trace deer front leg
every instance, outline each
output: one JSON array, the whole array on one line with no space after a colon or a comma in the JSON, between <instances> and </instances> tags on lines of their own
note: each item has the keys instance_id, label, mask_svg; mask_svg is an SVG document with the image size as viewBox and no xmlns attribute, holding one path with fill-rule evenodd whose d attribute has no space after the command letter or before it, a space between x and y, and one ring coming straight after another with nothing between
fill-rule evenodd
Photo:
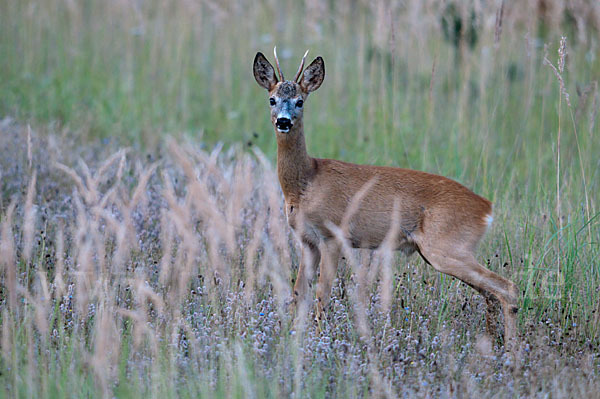
<instances>
[{"instance_id":1,"label":"deer front leg","mask_svg":"<svg viewBox=\"0 0 600 399\"><path fill-rule=\"evenodd\" d=\"M293 300L296 305L301 301L306 300L308 290L315 270L321 259L321 254L317 244L310 242L303 241L302 246L302 255L296 280L294 287Z\"/></svg>"},{"instance_id":2,"label":"deer front leg","mask_svg":"<svg viewBox=\"0 0 600 399\"><path fill-rule=\"evenodd\" d=\"M323 249L324 249L322 258L320 264L320 271L317 288L317 318L322 319L324 316L324 310L328 304L330 299L331 289L333 281L336 275L340 251L340 246L338 242L334 240L329 240L324 243Z\"/></svg>"}]
</instances>

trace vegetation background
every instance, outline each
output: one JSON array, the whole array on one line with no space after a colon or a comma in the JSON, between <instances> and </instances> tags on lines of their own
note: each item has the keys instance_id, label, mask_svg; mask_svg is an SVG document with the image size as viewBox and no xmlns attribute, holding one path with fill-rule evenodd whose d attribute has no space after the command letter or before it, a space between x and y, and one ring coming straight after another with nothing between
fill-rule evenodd
<instances>
[{"instance_id":1,"label":"vegetation background","mask_svg":"<svg viewBox=\"0 0 600 399\"><path fill-rule=\"evenodd\" d=\"M0 397L463 397L595 397L600 391L600 156L598 113L600 106L600 3L594 0L530 0L278 1L2 0L0 4ZM326 59L325 84L306 102L305 125L309 154L355 162L409 167L452 177L494 202L495 221L478 253L488 267L517 282L521 290L518 349L512 355L504 353L501 338L484 335L485 302L474 290L427 267L419 258L349 249L340 265L327 320L317 324L312 307L291 314L286 307L299 259L299 249L281 210L282 198L273 166L276 146L268 116L267 97L251 76L252 61L257 50L268 54L276 44L285 74L293 74L305 49Z\"/></svg>"}]
</instances>

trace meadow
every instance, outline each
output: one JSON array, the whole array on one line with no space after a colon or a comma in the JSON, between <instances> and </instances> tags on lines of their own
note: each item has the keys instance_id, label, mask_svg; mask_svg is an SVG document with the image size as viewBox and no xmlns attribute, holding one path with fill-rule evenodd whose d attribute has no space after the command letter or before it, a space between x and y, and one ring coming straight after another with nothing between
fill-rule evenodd
<instances>
[{"instance_id":1,"label":"meadow","mask_svg":"<svg viewBox=\"0 0 600 399\"><path fill-rule=\"evenodd\" d=\"M7 0L0 2L0 397L200 397L213 398L314 397L598 397L600 386L600 134L598 127L600 62L600 5L593 0L479 1L323 1L246 3L242 1ZM305 49L325 59L325 84L306 101L305 130L309 155L353 162L413 168L451 177L494 202L494 222L477 253L483 264L519 284L519 344L511 354L504 351L502 338L485 335L485 300L467 285L436 272L419 258L368 250L346 250L341 261L326 319L317 323L313 305L290 312L288 305L301 251L284 217L282 196L275 169L276 143L268 115L268 98L252 77L252 60L258 50L270 57L275 44L286 76L294 73Z\"/></svg>"}]
</instances>

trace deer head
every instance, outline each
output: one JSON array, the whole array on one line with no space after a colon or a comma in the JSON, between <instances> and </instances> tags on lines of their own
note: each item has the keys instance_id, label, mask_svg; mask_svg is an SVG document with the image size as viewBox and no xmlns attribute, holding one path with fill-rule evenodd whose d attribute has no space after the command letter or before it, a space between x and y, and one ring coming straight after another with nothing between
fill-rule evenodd
<instances>
[{"instance_id":1,"label":"deer head","mask_svg":"<svg viewBox=\"0 0 600 399\"><path fill-rule=\"evenodd\" d=\"M312 63L303 71L304 63L308 50L304 55L294 80L285 80L280 68L275 47L274 52L279 78L276 75L273 67L261 52L256 53L253 68L254 76L258 84L269 92L269 100L271 115L271 120L278 134L286 135L295 132L294 126L302 126L303 109L304 103L309 93L318 89L322 83L325 75L324 61L320 56L314 59Z\"/></svg>"}]
</instances>

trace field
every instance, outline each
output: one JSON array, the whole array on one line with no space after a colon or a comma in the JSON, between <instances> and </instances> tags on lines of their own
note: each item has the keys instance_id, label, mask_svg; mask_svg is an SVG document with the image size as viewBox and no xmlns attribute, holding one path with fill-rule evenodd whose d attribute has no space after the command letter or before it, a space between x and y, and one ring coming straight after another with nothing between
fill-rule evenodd
<instances>
[{"instance_id":1,"label":"field","mask_svg":"<svg viewBox=\"0 0 600 399\"><path fill-rule=\"evenodd\" d=\"M157 397L211 398L348 397L598 397L600 390L600 87L600 5L593 0L479 1L328 1L285 2L117 0L4 0L0 10L0 397ZM283 213L283 199L275 169L276 143L268 115L268 98L252 77L252 60L258 50L270 57L276 44L285 75L293 75L306 48L325 59L326 76L323 86L308 98L304 115L309 155L352 162L407 167L451 177L494 202L494 222L477 253L481 263L519 284L519 343L513 353L505 352L502 337L485 335L485 300L470 287L436 272L419 258L384 251L346 250L339 267L326 320L317 322L313 305L291 312L288 305L301 251Z\"/></svg>"}]
</instances>

